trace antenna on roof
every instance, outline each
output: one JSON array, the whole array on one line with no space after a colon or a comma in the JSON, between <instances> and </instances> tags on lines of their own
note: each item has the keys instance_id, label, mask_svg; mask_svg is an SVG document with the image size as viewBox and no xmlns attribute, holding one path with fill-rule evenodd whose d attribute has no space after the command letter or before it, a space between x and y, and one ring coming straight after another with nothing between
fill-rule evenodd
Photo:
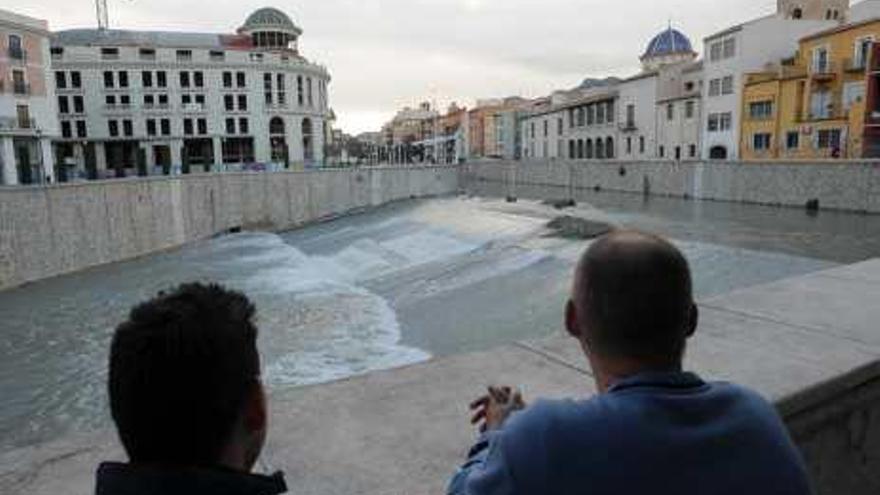
<instances>
[{"instance_id":1,"label":"antenna on roof","mask_svg":"<svg viewBox=\"0 0 880 495\"><path fill-rule=\"evenodd\" d=\"M107 0L96 0L96 10L99 30L104 30L108 29L109 25L109 17L108 13Z\"/></svg>"}]
</instances>

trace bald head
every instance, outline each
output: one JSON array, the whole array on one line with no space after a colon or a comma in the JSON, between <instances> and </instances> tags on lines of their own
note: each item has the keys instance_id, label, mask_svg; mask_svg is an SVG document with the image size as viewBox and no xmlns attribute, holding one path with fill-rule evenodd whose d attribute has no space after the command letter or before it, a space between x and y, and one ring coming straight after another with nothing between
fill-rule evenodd
<instances>
[{"instance_id":1,"label":"bald head","mask_svg":"<svg viewBox=\"0 0 880 495\"><path fill-rule=\"evenodd\" d=\"M680 363L687 338L694 333L696 325L696 309L693 302L691 276L688 263L680 251L670 243L660 237L634 231L616 231L595 242L583 256L577 268L572 299L576 312L576 327L580 337L593 353L612 358L628 358L660 363Z\"/></svg>"}]
</instances>

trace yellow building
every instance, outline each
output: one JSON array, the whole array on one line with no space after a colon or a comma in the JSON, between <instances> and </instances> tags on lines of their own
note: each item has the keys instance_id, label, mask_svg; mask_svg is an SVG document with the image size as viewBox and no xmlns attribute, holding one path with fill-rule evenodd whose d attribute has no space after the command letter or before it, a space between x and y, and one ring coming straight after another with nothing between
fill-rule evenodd
<instances>
[{"instance_id":1,"label":"yellow building","mask_svg":"<svg viewBox=\"0 0 880 495\"><path fill-rule=\"evenodd\" d=\"M745 160L788 159L859 158L872 155L872 128L871 115L866 115L866 108L873 108L869 101L874 99L866 90L873 71L873 42L880 38L880 19L873 19L820 32L802 39L796 56L762 72L747 74L745 78L742 106L740 156Z\"/></svg>"}]
</instances>

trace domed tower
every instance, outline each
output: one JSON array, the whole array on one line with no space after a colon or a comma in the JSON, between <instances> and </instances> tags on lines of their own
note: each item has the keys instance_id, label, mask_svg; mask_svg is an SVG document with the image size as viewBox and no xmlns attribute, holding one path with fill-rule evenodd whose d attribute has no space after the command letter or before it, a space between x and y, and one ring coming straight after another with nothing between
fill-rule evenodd
<instances>
[{"instance_id":1,"label":"domed tower","mask_svg":"<svg viewBox=\"0 0 880 495\"><path fill-rule=\"evenodd\" d=\"M238 29L238 33L252 37L254 47L270 50L288 50L297 51L297 42L303 31L295 25L288 15L278 9L268 7L259 9L249 16L242 27Z\"/></svg>"},{"instance_id":2,"label":"domed tower","mask_svg":"<svg viewBox=\"0 0 880 495\"><path fill-rule=\"evenodd\" d=\"M692 45L688 37L671 27L665 30L653 38L649 44L645 52L640 58L644 70L648 71L652 70L656 70L663 66L693 61L697 58L697 53L693 50Z\"/></svg>"},{"instance_id":3,"label":"domed tower","mask_svg":"<svg viewBox=\"0 0 880 495\"><path fill-rule=\"evenodd\" d=\"M848 16L850 0L777 0L777 4L778 14L786 19L825 20L836 20L844 22Z\"/></svg>"}]
</instances>

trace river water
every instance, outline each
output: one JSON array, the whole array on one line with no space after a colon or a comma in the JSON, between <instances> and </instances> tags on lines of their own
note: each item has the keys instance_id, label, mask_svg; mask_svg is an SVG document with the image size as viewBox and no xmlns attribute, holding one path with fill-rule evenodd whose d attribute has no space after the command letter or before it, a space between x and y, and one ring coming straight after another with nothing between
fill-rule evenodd
<instances>
[{"instance_id":1,"label":"river water","mask_svg":"<svg viewBox=\"0 0 880 495\"><path fill-rule=\"evenodd\" d=\"M431 357L484 349L516 340L558 332L572 265L586 244L547 236L546 223L560 212L540 204L540 199L565 197L564 189L520 187L515 205L495 198L504 193L496 185L478 185L470 196L403 203L284 234L244 233L201 242L179 250L57 278L0 293L0 394L0 452L108 426L105 387L107 352L110 335L132 305L168 287L190 280L216 281L246 292L257 304L265 378L271 391L275 392L423 361ZM811 216L803 210L580 192L577 207L567 213L671 236L692 261L697 295L701 297L880 256L880 217L826 212Z\"/></svg>"}]
</instances>

